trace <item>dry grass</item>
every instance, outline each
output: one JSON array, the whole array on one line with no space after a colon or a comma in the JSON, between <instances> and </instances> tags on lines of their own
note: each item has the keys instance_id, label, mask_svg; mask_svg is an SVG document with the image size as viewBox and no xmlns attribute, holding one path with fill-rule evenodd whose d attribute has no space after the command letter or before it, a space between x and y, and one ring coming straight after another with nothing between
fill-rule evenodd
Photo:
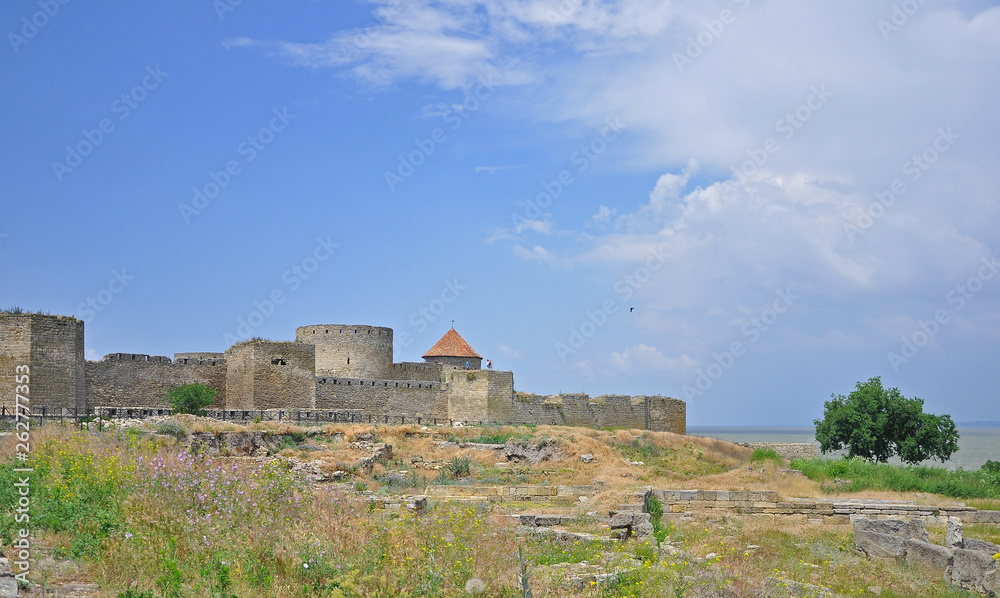
<instances>
[{"instance_id":1,"label":"dry grass","mask_svg":"<svg viewBox=\"0 0 1000 598\"><path fill-rule=\"evenodd\" d=\"M779 471L788 465L769 461L746 470L751 450L725 441L638 430L608 431L550 426L440 428L339 424L311 427L271 423L227 424L185 415L175 419L189 432L249 431L284 435L307 434L306 444L320 444L328 450L284 449L284 455L323 463L324 468L342 468L365 454L349 445L357 434L368 433L393 446L393 459L370 475L352 478L379 492L420 493L423 488L400 488L382 483L387 472L415 473L433 483L439 472L414 467L411 457L444 463L463 456L472 462L470 478L448 482L485 485L533 483L579 485L601 482L604 488L587 502L568 505L521 503L437 505L424 519L373 510L346 486L316 490L288 482L288 474L249 459L187 460L177 447L144 442L142 450L125 450L121 434L81 436L56 425L34 433L33 441L72 449L86 445L127 459L155 454L160 461L141 464L138 486L131 488L121 523L105 540L100 554L83 561L83 578L98 579L106 587L151 589L176 569L186 596L211 596L223 566L231 577L231 591L240 596L268 595L284 598L317 595L464 595L464 583L474 576L485 581L487 596L511 596L516 585L518 545L527 548L535 562L535 596L582 595L561 581L574 559L601 558L588 547L553 547L540 540L515 537L508 514L516 510L574 514L582 517L571 528L604 535L601 520L586 514L618 507L639 487L778 491L783 497L853 497L949 504L943 497L887 492L824 494L817 482ZM660 595L684 574L749 596L770 576L830 587L841 593L857 595L869 586L893 587L897 595L958 596L951 589L904 568L870 563L853 554L850 528L724 517L679 524L669 540L696 558L715 553L717 557L701 564L648 560L637 567L636 579L659 588L605 595ZM563 457L509 470L495 468L503 452L439 443L448 440L466 442L491 436L554 444ZM72 541L70 532L41 533L40 555L63 549ZM53 580L68 579L64 564L50 558L38 571ZM999 541L995 526L966 526L966 536ZM186 471L175 486L154 486L150 480L171 481L161 471ZM0 463L13 460L13 441L0 441ZM252 501L259 515L245 516L242 501ZM971 506L998 508L1000 501L968 501ZM635 563L630 554L619 552L608 557ZM581 454L593 454L595 463L581 463ZM595 596L602 590L592 586L581 594ZM198 496L215 491L210 501Z\"/></svg>"}]
</instances>

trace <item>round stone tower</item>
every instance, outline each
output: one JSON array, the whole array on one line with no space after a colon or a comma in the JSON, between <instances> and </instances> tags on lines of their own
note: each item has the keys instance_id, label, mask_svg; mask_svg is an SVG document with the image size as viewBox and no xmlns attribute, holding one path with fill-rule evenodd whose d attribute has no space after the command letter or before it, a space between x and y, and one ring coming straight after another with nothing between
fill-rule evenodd
<instances>
[{"instance_id":1,"label":"round stone tower","mask_svg":"<svg viewBox=\"0 0 1000 598\"><path fill-rule=\"evenodd\" d=\"M334 376L373 379L391 379L393 368L393 332L392 328L357 325L330 324L306 326L296 328L296 341L315 345L316 376Z\"/></svg>"}]
</instances>

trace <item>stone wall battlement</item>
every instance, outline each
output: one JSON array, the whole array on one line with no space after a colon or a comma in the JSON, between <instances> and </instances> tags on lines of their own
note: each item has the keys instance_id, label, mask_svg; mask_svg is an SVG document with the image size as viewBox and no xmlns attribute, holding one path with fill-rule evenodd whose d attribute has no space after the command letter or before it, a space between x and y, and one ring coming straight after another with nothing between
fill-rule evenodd
<instances>
[{"instance_id":1,"label":"stone wall battlement","mask_svg":"<svg viewBox=\"0 0 1000 598\"><path fill-rule=\"evenodd\" d=\"M120 361L140 363L155 363L159 364L164 363L168 364L172 363L171 358L164 356L156 356L144 354L113 353L105 355L101 361L109 362L114 361Z\"/></svg>"},{"instance_id":2,"label":"stone wall battlement","mask_svg":"<svg viewBox=\"0 0 1000 598\"><path fill-rule=\"evenodd\" d=\"M317 377L316 382L320 384L361 387L402 388L424 389L433 390L441 388L441 382L436 382L408 380L380 380L349 378Z\"/></svg>"},{"instance_id":3,"label":"stone wall battlement","mask_svg":"<svg viewBox=\"0 0 1000 598\"><path fill-rule=\"evenodd\" d=\"M413 380L440 381L443 368L442 364L419 362L399 362L392 365L392 379L397 380Z\"/></svg>"}]
</instances>

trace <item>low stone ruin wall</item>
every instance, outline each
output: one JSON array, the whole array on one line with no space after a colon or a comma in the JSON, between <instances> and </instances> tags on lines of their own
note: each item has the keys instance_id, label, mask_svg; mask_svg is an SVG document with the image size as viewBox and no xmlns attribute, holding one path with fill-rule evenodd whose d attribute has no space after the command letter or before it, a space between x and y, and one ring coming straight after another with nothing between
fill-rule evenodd
<instances>
[{"instance_id":1,"label":"low stone ruin wall","mask_svg":"<svg viewBox=\"0 0 1000 598\"><path fill-rule=\"evenodd\" d=\"M950 515L969 523L1000 524L1000 511L980 511L971 507L917 505L913 502L851 499L792 499L780 500L776 491L657 490L652 490L653 494L657 497L666 512L681 513L699 512L709 514L738 513L770 518L781 517L817 524L850 524L854 518L861 517L872 519L920 519L931 525L946 525Z\"/></svg>"},{"instance_id":2,"label":"low stone ruin wall","mask_svg":"<svg viewBox=\"0 0 1000 598\"><path fill-rule=\"evenodd\" d=\"M483 500L499 502L504 501L529 501L578 502L580 498L593 496L597 491L596 487L591 485L579 486L556 485L486 486L433 485L426 488L425 495L432 500Z\"/></svg>"},{"instance_id":3,"label":"low stone ruin wall","mask_svg":"<svg viewBox=\"0 0 1000 598\"><path fill-rule=\"evenodd\" d=\"M905 562L911 567L922 570L951 584L986 595L995 596L1000 592L1000 578L998 574L998 559L993 556L1000 554L1000 546L980 540L963 539L962 524L958 518L953 517L948 520L947 547L930 543L922 520L916 519L908 522L898 521L876 521L865 518L857 518L854 522L854 534L855 548L869 559L883 561Z\"/></svg>"},{"instance_id":4,"label":"low stone ruin wall","mask_svg":"<svg viewBox=\"0 0 1000 598\"><path fill-rule=\"evenodd\" d=\"M747 443L737 443L742 446L750 448L771 448L780 456L786 459L807 459L814 458L819 456L818 443L788 443L766 442L749 442Z\"/></svg>"}]
</instances>

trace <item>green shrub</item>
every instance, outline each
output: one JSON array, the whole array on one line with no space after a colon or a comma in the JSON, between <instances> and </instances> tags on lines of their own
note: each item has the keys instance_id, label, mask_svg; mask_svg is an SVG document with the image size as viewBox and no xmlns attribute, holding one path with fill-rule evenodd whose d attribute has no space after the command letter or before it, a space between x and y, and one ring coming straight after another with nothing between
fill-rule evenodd
<instances>
[{"instance_id":1,"label":"green shrub","mask_svg":"<svg viewBox=\"0 0 1000 598\"><path fill-rule=\"evenodd\" d=\"M460 478L469 476L471 472L470 467L470 459L466 457L456 457L448 464L447 469L451 475L456 478Z\"/></svg>"},{"instance_id":2,"label":"green shrub","mask_svg":"<svg viewBox=\"0 0 1000 598\"><path fill-rule=\"evenodd\" d=\"M750 460L753 463L768 461L773 461L779 464L781 464L783 460L776 452L773 448L767 447L758 447L753 449Z\"/></svg>"},{"instance_id":3,"label":"green shrub","mask_svg":"<svg viewBox=\"0 0 1000 598\"><path fill-rule=\"evenodd\" d=\"M515 436L509 433L497 433L495 434L481 434L465 440L464 442L488 444L504 444L509 440Z\"/></svg>"},{"instance_id":4,"label":"green shrub","mask_svg":"<svg viewBox=\"0 0 1000 598\"><path fill-rule=\"evenodd\" d=\"M184 426L177 422L173 421L165 421L155 425L154 428L158 433L175 437L175 438L179 439L187 433L187 431Z\"/></svg>"},{"instance_id":5,"label":"green shrub","mask_svg":"<svg viewBox=\"0 0 1000 598\"><path fill-rule=\"evenodd\" d=\"M664 513L662 505L657 496L655 494L650 496L647 502L647 509L651 517L651 520L654 525L660 522Z\"/></svg>"},{"instance_id":6,"label":"green shrub","mask_svg":"<svg viewBox=\"0 0 1000 598\"><path fill-rule=\"evenodd\" d=\"M960 469L953 471L935 467L878 464L863 458L856 457L851 459L797 459L792 461L792 467L801 470L805 476L818 482L837 478L849 480L846 484L838 486L838 490L853 492L865 490L888 490L900 492L912 492L916 491L943 495L955 498L1000 498L1000 477L983 469L973 472Z\"/></svg>"},{"instance_id":7,"label":"green shrub","mask_svg":"<svg viewBox=\"0 0 1000 598\"><path fill-rule=\"evenodd\" d=\"M168 393L168 401L174 414L181 413L199 415L204 415L204 408L212 404L218 391L201 383L196 383L172 388Z\"/></svg>"}]
</instances>

